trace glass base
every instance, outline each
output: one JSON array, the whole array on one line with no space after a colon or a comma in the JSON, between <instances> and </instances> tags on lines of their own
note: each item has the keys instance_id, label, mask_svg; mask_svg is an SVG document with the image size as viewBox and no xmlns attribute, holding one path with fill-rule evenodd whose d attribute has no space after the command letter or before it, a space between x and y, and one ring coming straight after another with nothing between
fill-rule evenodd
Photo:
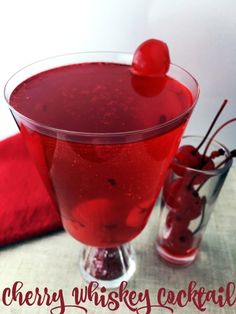
<instances>
[{"instance_id":1,"label":"glass base","mask_svg":"<svg viewBox=\"0 0 236 314\"><path fill-rule=\"evenodd\" d=\"M195 260L198 253L198 250L196 249L194 250L190 253L186 255L175 255L171 254L157 242L156 246L157 252L162 259L167 262L173 264L181 266L187 266L191 264Z\"/></svg>"},{"instance_id":2,"label":"glass base","mask_svg":"<svg viewBox=\"0 0 236 314\"><path fill-rule=\"evenodd\" d=\"M127 281L131 278L134 273L136 269L135 256L134 250L130 244L126 244L113 248L106 248L88 247L84 247L80 261L80 268L83 278L88 282L94 281L98 282L99 286L103 286L107 288L114 288L118 287L122 281Z\"/></svg>"}]
</instances>

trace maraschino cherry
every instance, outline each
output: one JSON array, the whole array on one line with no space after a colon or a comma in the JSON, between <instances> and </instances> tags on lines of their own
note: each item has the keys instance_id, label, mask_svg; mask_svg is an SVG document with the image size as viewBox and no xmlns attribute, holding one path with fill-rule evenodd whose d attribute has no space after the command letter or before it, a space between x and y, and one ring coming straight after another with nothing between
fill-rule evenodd
<instances>
[{"instance_id":1,"label":"maraschino cherry","mask_svg":"<svg viewBox=\"0 0 236 314\"><path fill-rule=\"evenodd\" d=\"M163 241L162 245L168 249L173 254L181 255L182 254L186 254L188 250L190 250L192 247L194 239L194 235L193 235L192 231L186 228L180 229L178 229L172 228L167 239L163 239Z\"/></svg>"},{"instance_id":2,"label":"maraschino cherry","mask_svg":"<svg viewBox=\"0 0 236 314\"><path fill-rule=\"evenodd\" d=\"M184 228L184 229L188 228L188 226L190 222L184 215L177 213L174 212L170 210L166 218L166 227L169 229L177 229L179 230Z\"/></svg>"},{"instance_id":3,"label":"maraschino cherry","mask_svg":"<svg viewBox=\"0 0 236 314\"><path fill-rule=\"evenodd\" d=\"M167 191L163 192L163 196L166 203L170 209L174 212L184 216L185 220L192 220L198 217L201 213L203 205L204 205L198 193L186 180L180 178L173 181L172 182Z\"/></svg>"},{"instance_id":4,"label":"maraschino cherry","mask_svg":"<svg viewBox=\"0 0 236 314\"><path fill-rule=\"evenodd\" d=\"M134 54L134 55L131 67L131 72L138 76L150 77L154 78L161 77L165 76L168 71L170 64L170 59L169 52L167 44L160 40L154 39L150 39L145 41L140 45L139 45Z\"/></svg>"},{"instance_id":5,"label":"maraschino cherry","mask_svg":"<svg viewBox=\"0 0 236 314\"><path fill-rule=\"evenodd\" d=\"M178 162L178 163L186 165L187 162L187 167L196 168L198 167L201 161L201 155L198 151L197 152L195 147L191 145L184 145L179 148L177 153L175 157Z\"/></svg>"},{"instance_id":6,"label":"maraschino cherry","mask_svg":"<svg viewBox=\"0 0 236 314\"><path fill-rule=\"evenodd\" d=\"M208 170L213 170L214 168L214 162L213 162L211 157L206 157L206 154L201 155L199 152L200 149L207 139L217 120L221 113L225 107L228 101L229 100L224 100L219 110L213 120L206 134L203 139L198 146L199 147L195 147L191 145L185 145L180 147L177 152L175 158L178 164L182 165L186 167L197 169ZM179 175L185 174L181 172L185 172L183 168L177 166L176 169L176 173ZM215 153L214 157L217 155Z\"/></svg>"}]
</instances>

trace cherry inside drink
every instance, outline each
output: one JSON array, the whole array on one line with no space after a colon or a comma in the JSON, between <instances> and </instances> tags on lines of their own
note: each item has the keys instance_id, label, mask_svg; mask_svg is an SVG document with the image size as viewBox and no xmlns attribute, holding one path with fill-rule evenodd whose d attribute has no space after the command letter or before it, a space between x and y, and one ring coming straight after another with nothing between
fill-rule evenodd
<instances>
[{"instance_id":1,"label":"cherry inside drink","mask_svg":"<svg viewBox=\"0 0 236 314\"><path fill-rule=\"evenodd\" d=\"M22 134L48 191L57 203L65 229L76 239L91 246L104 247L113 247L128 242L137 236L144 227L154 205L165 177L166 171L176 151L193 106L194 101L191 91L177 80L168 75L156 78L143 77L132 74L128 65L108 62L93 62L67 65L50 69L33 76L20 83L11 93L10 104L19 116L25 116L25 120L18 119ZM29 121L36 121L38 128L32 128Z\"/></svg>"}]
</instances>

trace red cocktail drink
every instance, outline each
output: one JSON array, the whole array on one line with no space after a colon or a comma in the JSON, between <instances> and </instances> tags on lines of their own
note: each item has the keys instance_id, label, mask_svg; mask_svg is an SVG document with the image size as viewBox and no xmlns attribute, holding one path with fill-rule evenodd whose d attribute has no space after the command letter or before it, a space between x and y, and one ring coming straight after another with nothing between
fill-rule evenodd
<instances>
[{"instance_id":1,"label":"red cocktail drink","mask_svg":"<svg viewBox=\"0 0 236 314\"><path fill-rule=\"evenodd\" d=\"M158 78L149 78L136 76L131 73L129 65L131 59L130 55L110 53L96 53L88 55L81 54L56 58L52 65L52 59L38 63L31 73L26 73L24 78L17 76L14 82L7 87L6 94L12 111L43 180L51 196L57 203L65 229L76 239L88 245L109 250L128 242L137 236L145 226L164 180L167 169L178 147L181 137L198 95L198 89L195 80L183 70L175 66L171 66L168 75Z\"/></svg>"}]
</instances>

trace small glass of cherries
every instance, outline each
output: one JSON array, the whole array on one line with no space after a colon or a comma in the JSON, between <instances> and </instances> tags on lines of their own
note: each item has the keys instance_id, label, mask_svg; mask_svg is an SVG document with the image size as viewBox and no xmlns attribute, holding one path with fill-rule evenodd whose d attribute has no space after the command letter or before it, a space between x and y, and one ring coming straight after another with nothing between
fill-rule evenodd
<instances>
[{"instance_id":1,"label":"small glass of cherries","mask_svg":"<svg viewBox=\"0 0 236 314\"><path fill-rule=\"evenodd\" d=\"M222 125L210 136L210 134L218 118L225 107L228 101L225 99L211 124L205 136L184 136L180 146L170 167L163 187L161 200L158 233L156 245L157 251L161 258L168 262L180 265L189 265L194 261L198 253L201 242L216 201L232 163L233 159L236 155L236 150L229 151L225 146L215 140L217 134L227 125L236 121L236 117L227 121Z\"/></svg>"}]
</instances>

